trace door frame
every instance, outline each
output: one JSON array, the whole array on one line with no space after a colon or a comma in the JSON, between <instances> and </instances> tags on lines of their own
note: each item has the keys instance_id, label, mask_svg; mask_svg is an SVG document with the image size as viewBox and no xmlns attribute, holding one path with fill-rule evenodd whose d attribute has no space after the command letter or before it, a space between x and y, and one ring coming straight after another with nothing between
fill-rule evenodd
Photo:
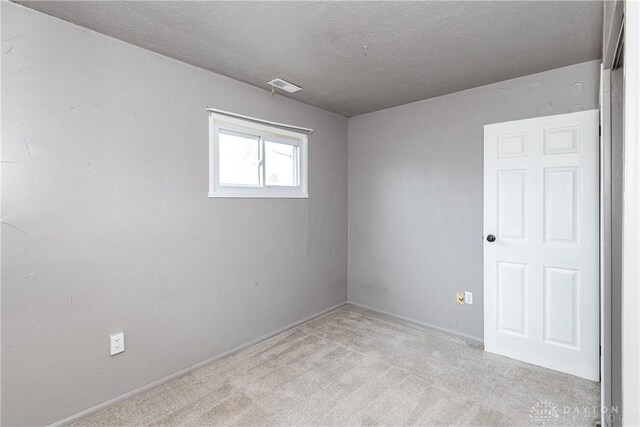
<instances>
[{"instance_id":1,"label":"door frame","mask_svg":"<svg viewBox=\"0 0 640 427\"><path fill-rule=\"evenodd\" d=\"M600 146L600 276L600 352L601 398L601 408L610 408L612 400L611 372L612 366L611 329L612 320L611 309L611 290L612 276L611 267L612 261L611 238L611 214L612 210L611 195L611 129L610 116L611 112L610 69L605 69L603 64L601 68L600 95L600 127L601 131ZM602 421L604 426L611 426L604 415Z\"/></svg>"},{"instance_id":2,"label":"door frame","mask_svg":"<svg viewBox=\"0 0 640 427\"><path fill-rule=\"evenodd\" d=\"M612 337L612 330L613 324L612 311L614 302L612 298L613 272L613 251L612 220L614 214L612 200L615 182L612 178L612 101L611 70L615 67L621 53L624 40L624 1L617 1L609 4L613 5L608 32L603 35L604 53L600 82L600 125L601 129L600 150L600 307L600 333L601 353L600 358L601 380L601 404L602 424L609 427L620 425L620 419L614 415L622 413L621 401L616 402L614 396L614 388L621 388L621 384L612 375L613 359L614 355Z\"/></svg>"}]
</instances>

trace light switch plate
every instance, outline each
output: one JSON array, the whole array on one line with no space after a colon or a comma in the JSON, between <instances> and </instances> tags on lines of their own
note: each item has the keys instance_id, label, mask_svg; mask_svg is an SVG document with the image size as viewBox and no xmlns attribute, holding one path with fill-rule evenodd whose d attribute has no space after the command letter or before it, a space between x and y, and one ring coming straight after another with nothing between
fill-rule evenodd
<instances>
[{"instance_id":1,"label":"light switch plate","mask_svg":"<svg viewBox=\"0 0 640 427\"><path fill-rule=\"evenodd\" d=\"M110 335L110 355L112 356L120 353L125 351L124 332L114 334Z\"/></svg>"},{"instance_id":2,"label":"light switch plate","mask_svg":"<svg viewBox=\"0 0 640 427\"><path fill-rule=\"evenodd\" d=\"M460 305L464 305L465 301L465 298L464 293L460 292L457 292L456 295L456 304Z\"/></svg>"}]
</instances>

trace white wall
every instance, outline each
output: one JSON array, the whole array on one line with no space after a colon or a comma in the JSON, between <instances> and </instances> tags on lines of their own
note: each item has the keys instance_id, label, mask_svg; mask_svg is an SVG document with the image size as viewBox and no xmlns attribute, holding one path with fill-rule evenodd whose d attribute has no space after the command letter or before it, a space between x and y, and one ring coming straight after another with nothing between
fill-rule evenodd
<instances>
[{"instance_id":1,"label":"white wall","mask_svg":"<svg viewBox=\"0 0 640 427\"><path fill-rule=\"evenodd\" d=\"M640 129L640 4L636 1L625 1L625 111L624 144L623 240L622 317L622 384L623 426L640 426L640 313L638 308L640 304Z\"/></svg>"},{"instance_id":2,"label":"white wall","mask_svg":"<svg viewBox=\"0 0 640 427\"><path fill-rule=\"evenodd\" d=\"M482 259L483 239L483 125L493 123L598 108L599 60L585 63L481 87L355 117L349 119L349 300L479 339L483 337ZM473 291L474 305L456 306L455 291Z\"/></svg>"},{"instance_id":3,"label":"white wall","mask_svg":"<svg viewBox=\"0 0 640 427\"><path fill-rule=\"evenodd\" d=\"M347 119L158 55L8 2L2 2L2 419L2 425L38 425L53 422L278 329L347 300ZM269 200L208 199L208 125L207 106L316 129L309 142L309 199ZM127 352L114 357L108 357L108 334L125 331Z\"/></svg>"}]
</instances>

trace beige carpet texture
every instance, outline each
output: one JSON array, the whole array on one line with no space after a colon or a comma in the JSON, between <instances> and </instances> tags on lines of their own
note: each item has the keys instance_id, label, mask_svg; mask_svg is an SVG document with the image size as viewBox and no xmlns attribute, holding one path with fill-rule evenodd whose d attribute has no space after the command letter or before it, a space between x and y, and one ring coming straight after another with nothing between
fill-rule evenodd
<instances>
[{"instance_id":1,"label":"beige carpet texture","mask_svg":"<svg viewBox=\"0 0 640 427\"><path fill-rule=\"evenodd\" d=\"M79 421L74 426L207 426L212 425L257 426L383 426L420 425L427 426L596 425L599 418L599 384L593 382L484 352L480 345L408 322L351 305L345 306L274 337Z\"/></svg>"}]
</instances>

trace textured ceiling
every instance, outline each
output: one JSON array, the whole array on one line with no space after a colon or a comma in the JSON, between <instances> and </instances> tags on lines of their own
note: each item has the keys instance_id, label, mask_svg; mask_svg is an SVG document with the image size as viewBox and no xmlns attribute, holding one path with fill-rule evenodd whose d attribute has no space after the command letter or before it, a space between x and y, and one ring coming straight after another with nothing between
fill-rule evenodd
<instances>
[{"instance_id":1,"label":"textured ceiling","mask_svg":"<svg viewBox=\"0 0 640 427\"><path fill-rule=\"evenodd\" d=\"M297 2L65 1L18 1L23 5L202 68L268 89L266 82L278 76L304 87L301 92L287 96L347 116L351 116L533 73L600 58L602 26L602 3L598 1L440 2Z\"/></svg>"}]
</instances>

